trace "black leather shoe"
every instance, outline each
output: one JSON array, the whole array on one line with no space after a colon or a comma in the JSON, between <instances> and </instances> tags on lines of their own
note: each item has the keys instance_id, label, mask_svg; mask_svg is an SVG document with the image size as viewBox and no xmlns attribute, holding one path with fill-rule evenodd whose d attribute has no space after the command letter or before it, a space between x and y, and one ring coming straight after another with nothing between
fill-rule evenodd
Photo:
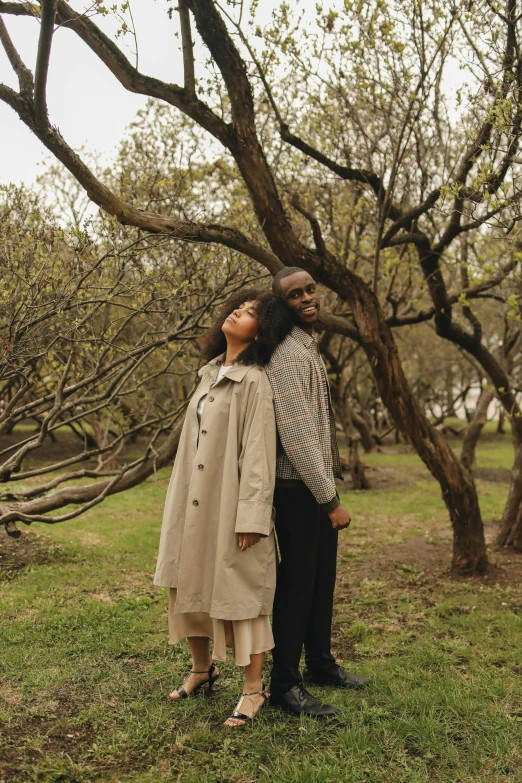
<instances>
[{"instance_id":1,"label":"black leather shoe","mask_svg":"<svg viewBox=\"0 0 522 783\"><path fill-rule=\"evenodd\" d=\"M318 718L335 716L338 712L332 705L326 704L321 702L310 694L301 683L281 695L271 694L270 699L270 704L279 707L284 710L298 716L305 715Z\"/></svg>"},{"instance_id":2,"label":"black leather shoe","mask_svg":"<svg viewBox=\"0 0 522 783\"><path fill-rule=\"evenodd\" d=\"M371 683L371 678L366 676L354 675L347 672L340 666L337 665L329 670L318 673L313 673L305 668L303 675L304 680L308 683L320 685L328 685L345 688L360 689Z\"/></svg>"}]
</instances>

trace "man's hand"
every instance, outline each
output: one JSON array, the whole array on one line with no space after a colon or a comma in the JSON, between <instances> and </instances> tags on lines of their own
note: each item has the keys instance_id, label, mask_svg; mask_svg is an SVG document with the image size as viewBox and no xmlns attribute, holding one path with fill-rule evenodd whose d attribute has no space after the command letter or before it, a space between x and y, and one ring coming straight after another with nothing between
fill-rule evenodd
<instances>
[{"instance_id":1,"label":"man's hand","mask_svg":"<svg viewBox=\"0 0 522 783\"><path fill-rule=\"evenodd\" d=\"M238 535L238 542L239 548L243 551L256 544L260 541L261 536L259 534L251 533L242 533Z\"/></svg>"},{"instance_id":2,"label":"man's hand","mask_svg":"<svg viewBox=\"0 0 522 783\"><path fill-rule=\"evenodd\" d=\"M345 529L350 525L351 519L350 515L346 509L342 505L338 505L333 511L328 512L334 529Z\"/></svg>"}]
</instances>

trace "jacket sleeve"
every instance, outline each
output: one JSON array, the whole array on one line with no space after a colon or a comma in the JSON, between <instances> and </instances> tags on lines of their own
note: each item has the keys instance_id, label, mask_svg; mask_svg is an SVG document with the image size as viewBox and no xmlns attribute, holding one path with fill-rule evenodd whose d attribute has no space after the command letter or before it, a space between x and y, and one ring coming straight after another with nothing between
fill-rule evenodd
<instances>
[{"instance_id":1,"label":"jacket sleeve","mask_svg":"<svg viewBox=\"0 0 522 783\"><path fill-rule=\"evenodd\" d=\"M310 365L306 360L292 357L292 359L275 363L267 371L273 391L278 433L281 444L287 456L302 480L310 490L319 504L328 504L328 508L338 505L335 481L328 474L325 468L319 437L312 413L310 395Z\"/></svg>"},{"instance_id":2,"label":"jacket sleeve","mask_svg":"<svg viewBox=\"0 0 522 783\"><path fill-rule=\"evenodd\" d=\"M235 533L257 533L265 536L269 535L273 526L273 497L275 482L276 450L276 430L272 391L265 373L249 380L245 404L246 410L240 451L239 464L240 479L238 507L235 528Z\"/></svg>"}]
</instances>

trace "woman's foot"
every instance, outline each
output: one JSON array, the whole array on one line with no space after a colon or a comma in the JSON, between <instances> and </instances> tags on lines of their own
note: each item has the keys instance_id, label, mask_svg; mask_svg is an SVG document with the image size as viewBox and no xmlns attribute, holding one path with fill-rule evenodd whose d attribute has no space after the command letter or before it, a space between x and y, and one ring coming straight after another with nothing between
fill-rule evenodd
<instances>
[{"instance_id":1,"label":"woman's foot","mask_svg":"<svg viewBox=\"0 0 522 783\"><path fill-rule=\"evenodd\" d=\"M243 727L248 721L253 719L269 698L269 693L263 689L260 691L249 693L243 693L238 703L234 712L224 723L225 726L236 728Z\"/></svg>"},{"instance_id":2,"label":"woman's foot","mask_svg":"<svg viewBox=\"0 0 522 783\"><path fill-rule=\"evenodd\" d=\"M197 671L192 671L181 687L171 692L168 697L174 700L181 698L187 698L181 694L182 690L188 697L203 684L209 682L209 671ZM214 666L211 676L212 680L216 679L219 674L218 667Z\"/></svg>"}]
</instances>

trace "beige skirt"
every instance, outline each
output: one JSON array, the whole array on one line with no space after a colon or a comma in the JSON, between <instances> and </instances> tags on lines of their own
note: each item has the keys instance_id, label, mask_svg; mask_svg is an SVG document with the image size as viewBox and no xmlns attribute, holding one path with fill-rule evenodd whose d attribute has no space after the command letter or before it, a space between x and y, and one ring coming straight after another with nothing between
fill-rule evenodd
<instances>
[{"instance_id":1,"label":"beige skirt","mask_svg":"<svg viewBox=\"0 0 522 783\"><path fill-rule=\"evenodd\" d=\"M238 666L245 666L249 664L251 655L271 650L274 646L272 631L269 616L261 615L255 618L242 620L227 620L212 618L205 612L175 613L176 597L177 591L174 587L169 592L168 618L169 632L169 644L176 644L182 639L195 636L206 637L213 640L213 659L220 661L226 661L226 647L232 648L235 662Z\"/></svg>"}]
</instances>

